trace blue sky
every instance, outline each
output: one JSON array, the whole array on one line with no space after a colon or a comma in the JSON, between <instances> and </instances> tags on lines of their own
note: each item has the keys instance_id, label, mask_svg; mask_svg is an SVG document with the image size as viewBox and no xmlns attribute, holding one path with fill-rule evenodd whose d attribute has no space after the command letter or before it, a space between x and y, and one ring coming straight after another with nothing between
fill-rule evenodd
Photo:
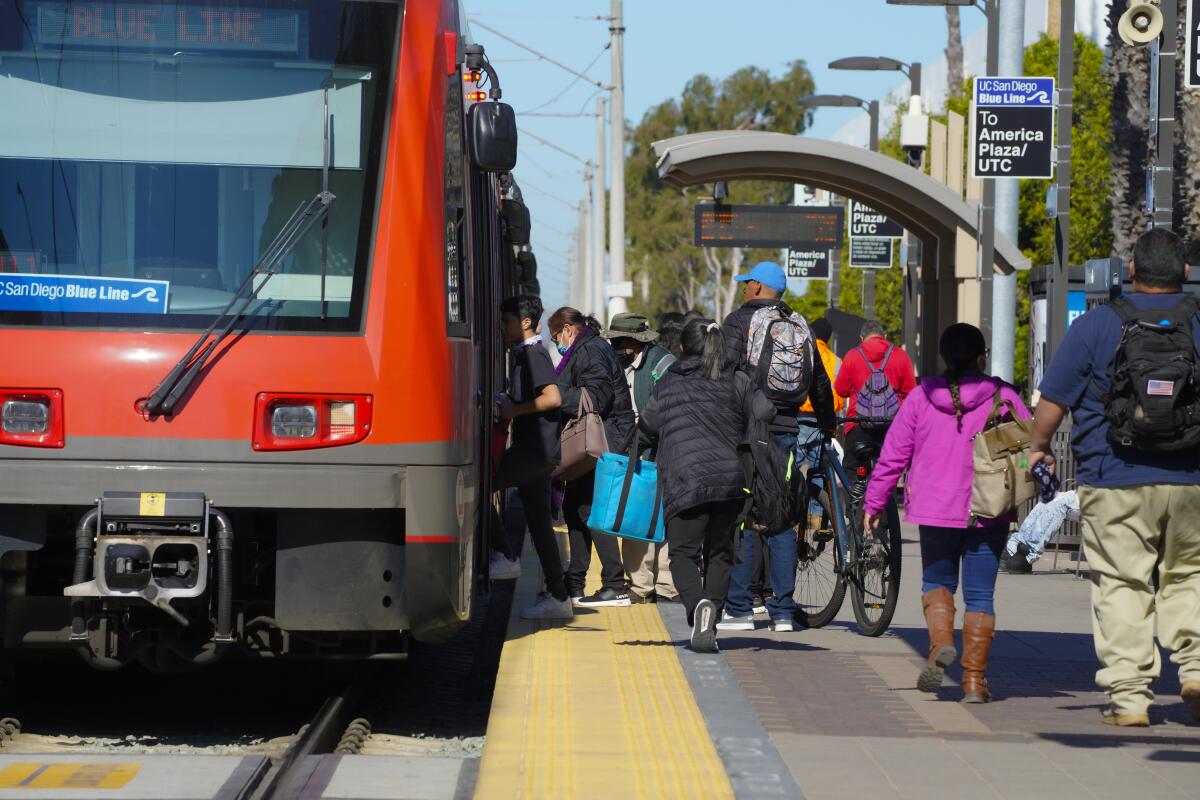
<instances>
[{"instance_id":1,"label":"blue sky","mask_svg":"<svg viewBox=\"0 0 1200 800\"><path fill-rule=\"evenodd\" d=\"M883 96L905 80L901 74L828 71L827 63L843 56L874 55L929 62L939 58L946 43L945 13L942 8L888 6L885 0L743 0L737 3L708 0L624 0L626 119L635 125L649 108L680 93L688 79L702 71L718 79L751 64L778 74L790 60L805 59L814 75L818 93L850 93L868 99ZM473 30L499 72L505 99L516 108L520 127L583 158L595 158L597 141L593 112L598 89L478 27ZM468 15L607 84L610 78L607 22L593 19L610 14L610 3L603 0L572 0L553 4L542 0L465 0ZM516 174L533 216L533 239L546 308L552 310L565 302L569 253L579 214L572 207L582 196L582 165L552 148L524 135ZM828 136L858 113L852 110L820 109L810 135ZM964 39L983 25L983 14L968 7L961 12ZM589 116L539 117L534 113L575 114L584 112Z\"/></svg>"}]
</instances>

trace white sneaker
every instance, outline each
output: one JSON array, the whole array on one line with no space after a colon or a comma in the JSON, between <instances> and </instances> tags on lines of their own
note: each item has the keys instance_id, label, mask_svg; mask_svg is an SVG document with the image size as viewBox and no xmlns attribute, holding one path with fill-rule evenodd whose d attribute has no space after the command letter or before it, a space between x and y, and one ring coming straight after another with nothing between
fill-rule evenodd
<instances>
[{"instance_id":1,"label":"white sneaker","mask_svg":"<svg viewBox=\"0 0 1200 800\"><path fill-rule=\"evenodd\" d=\"M721 621L717 624L716 628L721 631L751 631L755 630L755 622L752 616L742 617L734 617L723 611Z\"/></svg>"},{"instance_id":2,"label":"white sneaker","mask_svg":"<svg viewBox=\"0 0 1200 800\"><path fill-rule=\"evenodd\" d=\"M489 565L489 577L494 580L506 580L519 578L521 574L521 566L519 560L515 559L510 559L498 552L494 552Z\"/></svg>"},{"instance_id":3,"label":"white sneaker","mask_svg":"<svg viewBox=\"0 0 1200 800\"><path fill-rule=\"evenodd\" d=\"M523 609L520 613L520 618L528 620L566 620L573 619L574 615L573 607L570 598L559 600L555 598L546 591L538 595L538 599L533 606Z\"/></svg>"},{"instance_id":4,"label":"white sneaker","mask_svg":"<svg viewBox=\"0 0 1200 800\"><path fill-rule=\"evenodd\" d=\"M789 619L780 619L776 620L772 620L771 624L773 632L791 632L795 629L793 621Z\"/></svg>"}]
</instances>

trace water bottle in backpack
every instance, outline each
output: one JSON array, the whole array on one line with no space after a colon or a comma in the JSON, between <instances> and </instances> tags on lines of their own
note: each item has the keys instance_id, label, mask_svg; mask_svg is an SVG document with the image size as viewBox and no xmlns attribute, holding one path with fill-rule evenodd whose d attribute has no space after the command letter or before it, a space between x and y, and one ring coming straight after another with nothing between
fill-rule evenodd
<instances>
[{"instance_id":1,"label":"water bottle in backpack","mask_svg":"<svg viewBox=\"0 0 1200 800\"><path fill-rule=\"evenodd\" d=\"M885 370L894 350L893 346L889 345L880 366L876 367L870 360L861 346L856 349L869 369L869 377L855 395L856 409L856 416L870 418L877 422L862 422L858 423L866 430L884 430L897 414L900 406L900 395L887 378Z\"/></svg>"},{"instance_id":2,"label":"water bottle in backpack","mask_svg":"<svg viewBox=\"0 0 1200 800\"><path fill-rule=\"evenodd\" d=\"M783 302L756 309L751 319L747 336L747 356L751 376L767 398L779 406L799 406L807 400L813 377L814 341L808 325L803 316L793 311Z\"/></svg>"}]
</instances>

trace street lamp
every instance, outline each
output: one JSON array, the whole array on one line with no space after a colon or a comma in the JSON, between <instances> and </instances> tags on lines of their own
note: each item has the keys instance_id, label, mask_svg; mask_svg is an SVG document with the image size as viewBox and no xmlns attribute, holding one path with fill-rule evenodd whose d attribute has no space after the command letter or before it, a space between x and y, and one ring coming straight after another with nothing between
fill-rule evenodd
<instances>
[{"instance_id":1,"label":"street lamp","mask_svg":"<svg viewBox=\"0 0 1200 800\"><path fill-rule=\"evenodd\" d=\"M901 123L901 147L905 152L910 166L920 169L925 151L928 145L928 117L923 114L921 106L922 78L921 64L917 61L910 64L888 57L848 57L833 61L828 65L830 69L865 71L901 71L910 78L910 96L908 110ZM901 266L904 271L903 322L905 345L909 353L915 353L917 345L916 297L919 292L919 276L908 265L904 256ZM907 247L917 246L915 237L910 232ZM872 272L868 282L873 284L874 276Z\"/></svg>"},{"instance_id":2,"label":"street lamp","mask_svg":"<svg viewBox=\"0 0 1200 800\"><path fill-rule=\"evenodd\" d=\"M879 120L880 109L878 100L867 101L850 95L825 95L811 95L801 98L796 102L803 107L858 107L868 111L870 122L870 132L869 136L870 150L878 152Z\"/></svg>"},{"instance_id":3,"label":"street lamp","mask_svg":"<svg viewBox=\"0 0 1200 800\"><path fill-rule=\"evenodd\" d=\"M911 94L919 96L922 90L921 83L921 65L918 61L910 64L894 59L885 57L848 57L833 61L828 65L829 69L864 71L899 71L910 78Z\"/></svg>"},{"instance_id":4,"label":"street lamp","mask_svg":"<svg viewBox=\"0 0 1200 800\"><path fill-rule=\"evenodd\" d=\"M854 107L863 108L868 111L870 128L869 141L869 149L874 152L879 152L879 127L880 105L877 100L868 101L849 95L811 95L798 99L798 104L803 107ZM874 300L875 276L873 271L868 270L863 277L863 299L864 313L868 319L874 319Z\"/></svg>"}]
</instances>

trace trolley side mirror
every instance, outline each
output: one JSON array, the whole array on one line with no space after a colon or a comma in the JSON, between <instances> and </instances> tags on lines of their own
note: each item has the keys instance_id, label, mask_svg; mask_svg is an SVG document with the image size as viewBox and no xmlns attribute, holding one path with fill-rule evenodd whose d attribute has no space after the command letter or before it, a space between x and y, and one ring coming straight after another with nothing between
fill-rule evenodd
<instances>
[{"instance_id":1,"label":"trolley side mirror","mask_svg":"<svg viewBox=\"0 0 1200 800\"><path fill-rule=\"evenodd\" d=\"M517 164L517 128L514 110L508 104L492 101L473 103L468 112L468 152L472 165L485 172L496 173L511 171Z\"/></svg>"}]
</instances>

